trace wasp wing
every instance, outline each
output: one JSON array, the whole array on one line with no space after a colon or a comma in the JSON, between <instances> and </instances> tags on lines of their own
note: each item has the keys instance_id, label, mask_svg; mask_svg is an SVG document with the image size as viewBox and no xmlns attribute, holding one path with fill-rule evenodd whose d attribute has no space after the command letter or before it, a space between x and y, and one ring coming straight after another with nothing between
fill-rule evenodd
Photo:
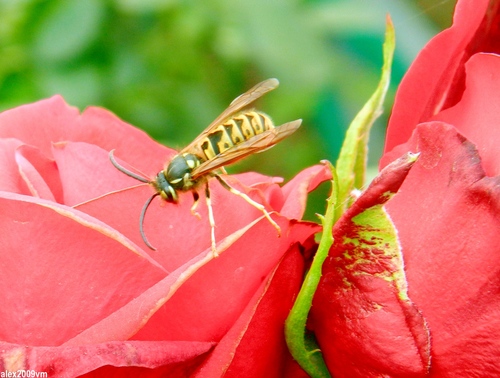
<instances>
[{"instance_id":1,"label":"wasp wing","mask_svg":"<svg viewBox=\"0 0 500 378\"><path fill-rule=\"evenodd\" d=\"M223 111L201 134L196 137L194 141L180 151L180 154L185 153L191 153L202 156L203 152L199 145L199 141L207 136L215 128L226 121L244 108L250 105L259 98L270 91L278 87L279 83L277 79L272 78L264 81L258 84L243 94L234 99L226 110Z\"/></svg>"},{"instance_id":2,"label":"wasp wing","mask_svg":"<svg viewBox=\"0 0 500 378\"><path fill-rule=\"evenodd\" d=\"M302 120L299 119L273 128L255 136L236 146L225 151L211 159L204 162L199 166L193 170L192 174L193 180L207 173L224 166L229 165L249 155L261 152L273 146L296 131L300 127Z\"/></svg>"}]
</instances>

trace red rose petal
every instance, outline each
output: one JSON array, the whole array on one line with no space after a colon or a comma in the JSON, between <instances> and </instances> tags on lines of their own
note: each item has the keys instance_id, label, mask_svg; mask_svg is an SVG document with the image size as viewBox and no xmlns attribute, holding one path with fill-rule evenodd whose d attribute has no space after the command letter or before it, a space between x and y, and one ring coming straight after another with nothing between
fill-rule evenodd
<instances>
[{"instance_id":1,"label":"red rose petal","mask_svg":"<svg viewBox=\"0 0 500 378\"><path fill-rule=\"evenodd\" d=\"M148 323L134 338L144 340L160 339L165 340L183 340L218 341L239 316L267 275L276 265L288 249L291 243L302 242L318 231L318 226L302 223L288 225L288 221L280 217L275 218L282 230L282 238L276 238L276 231L266 219L262 219L252 227L218 258L197 271L151 319Z\"/></svg>"},{"instance_id":2,"label":"red rose petal","mask_svg":"<svg viewBox=\"0 0 500 378\"><path fill-rule=\"evenodd\" d=\"M500 175L500 155L497 150L500 143L500 136L498 129L500 122L500 56L492 54L476 54L466 63L466 88L462 98L457 105L441 112L432 119L449 123L456 127L464 136L476 145L487 175L492 176Z\"/></svg>"},{"instance_id":3,"label":"red rose petal","mask_svg":"<svg viewBox=\"0 0 500 378\"><path fill-rule=\"evenodd\" d=\"M248 264L248 270L238 264L248 262L249 257L255 259L255 254L242 253L240 244L248 242L244 238L249 231L258 227L254 232L261 231L258 226L261 221L255 225L251 224L224 240L229 248L216 260L210 250L204 251L158 282L125 305L66 342L64 346L101 343L110 340L119 340L128 339L130 335L147 322L144 328L133 339L154 340L179 339L171 336L179 331L182 340L203 341L213 341L221 337L232 323L226 318L238 316L263 279L262 272L256 264ZM300 235L310 235L311 227L303 228L294 232ZM234 255L225 260L230 263L220 264L227 255ZM235 265L234 256L240 258ZM278 249L273 258L283 249ZM205 279L207 274L211 280ZM200 280L204 285L200 287Z\"/></svg>"},{"instance_id":4,"label":"red rose petal","mask_svg":"<svg viewBox=\"0 0 500 378\"><path fill-rule=\"evenodd\" d=\"M427 121L441 110L445 104L453 105L460 99L463 89L463 63L475 52L467 49L472 48L477 48L477 44L470 43L478 34L477 38L483 38L484 30L479 30L482 22L490 22L484 18L490 0L473 0L471 1L459 1L456 8L453 25L432 39L419 54L402 81L396 96L392 115L390 119L384 151L389 152L396 146L408 140L417 124Z\"/></svg>"},{"instance_id":5,"label":"red rose petal","mask_svg":"<svg viewBox=\"0 0 500 378\"><path fill-rule=\"evenodd\" d=\"M172 272L125 305L82 332L64 344L66 346L99 343L109 340L123 340L128 339L138 331L143 325L152 323L151 317L157 313L165 304L172 300L173 296L202 268L211 264L215 257L211 250L205 250L176 270ZM242 237L244 233L255 224L255 222L236 232L223 241L224 247L218 253L223 253ZM152 338L144 341L157 339L159 334L153 334ZM161 326L168 326L172 324L161 323ZM159 325L157 324L152 327L154 331ZM183 314L178 314L181 318Z\"/></svg>"},{"instance_id":6,"label":"red rose petal","mask_svg":"<svg viewBox=\"0 0 500 378\"><path fill-rule=\"evenodd\" d=\"M3 192L0 196L0 227L2 231L2 273L0 277L0 301L2 305L0 309L0 339L8 342L30 345L59 345L122 306L164 276L165 272L154 262L129 249L112 238L114 231L88 216L67 207L31 197Z\"/></svg>"},{"instance_id":7,"label":"red rose petal","mask_svg":"<svg viewBox=\"0 0 500 378\"><path fill-rule=\"evenodd\" d=\"M263 200L257 199L256 200L260 201L264 204L268 204L272 210L278 211L282 208L284 200L283 191L279 184L283 183L283 178L266 176L255 172L248 172L227 176L231 179L236 179L236 181L239 185L241 191L242 189L246 192L250 192L252 188L261 192Z\"/></svg>"},{"instance_id":8,"label":"red rose petal","mask_svg":"<svg viewBox=\"0 0 500 378\"><path fill-rule=\"evenodd\" d=\"M486 177L476 150L473 145L451 127L438 121L418 126L406 149L420 151L421 155L395 198L386 206L398 230L404 256L410 297L422 312L430 329L432 341L432 375L438 377L499 376L498 352L500 348L500 299L497 280L500 276L499 205L500 200L499 179Z\"/></svg>"},{"instance_id":9,"label":"red rose petal","mask_svg":"<svg viewBox=\"0 0 500 378\"><path fill-rule=\"evenodd\" d=\"M54 97L31 104L20 106L0 113L0 138L16 138L29 145L38 147L44 156L51 156L51 143L55 141L68 140L74 132L75 126L78 122L79 113L76 108L68 106L64 100L59 95Z\"/></svg>"},{"instance_id":10,"label":"red rose petal","mask_svg":"<svg viewBox=\"0 0 500 378\"><path fill-rule=\"evenodd\" d=\"M2 371L8 370L12 372L22 370L41 373L46 372L49 377L74 377L79 376L86 377L139 376L143 377L188 376L199 363L200 357L212 347L213 343L189 342L153 342L128 341L124 342L110 342L98 344L66 347L29 347L0 343L0 367Z\"/></svg>"},{"instance_id":11,"label":"red rose petal","mask_svg":"<svg viewBox=\"0 0 500 378\"><path fill-rule=\"evenodd\" d=\"M191 193L182 193L179 204L166 203L158 197L152 202L146 214L144 228L147 238L158 251L151 253L169 272L175 269L210 246L210 227L204 195L200 193L200 201L197 211L200 216L199 220L190 211L193 201ZM139 216L145 201L155 192L147 184L142 184L137 187L110 193L103 197L78 205L78 209L101 220L129 238L139 245L146 247L139 232ZM218 241L262 216L262 212L252 206L242 199L228 192L215 180L211 180L210 184L212 201L216 226L215 235ZM274 231L274 238L278 240L278 233L268 221L269 228Z\"/></svg>"},{"instance_id":12,"label":"red rose petal","mask_svg":"<svg viewBox=\"0 0 500 378\"><path fill-rule=\"evenodd\" d=\"M2 178L0 181L0 190L14 193L25 194L30 194L29 188L27 187L26 183L21 177L18 164L15 159L16 151L23 144L19 140L11 138L0 139L0 173Z\"/></svg>"},{"instance_id":13,"label":"red rose petal","mask_svg":"<svg viewBox=\"0 0 500 378\"><path fill-rule=\"evenodd\" d=\"M115 156L122 159L127 162L133 167L145 173L149 176L155 176L163 167L164 162L168 161L177 151L166 147L154 141L143 131L124 122L111 112L101 108L95 107L90 107L85 110L81 116L80 124L85 134L77 139L70 139L73 141L80 141L98 145L107 151L115 149Z\"/></svg>"},{"instance_id":14,"label":"red rose petal","mask_svg":"<svg viewBox=\"0 0 500 378\"><path fill-rule=\"evenodd\" d=\"M54 201L59 203L63 203L63 192L59 176L59 171L57 166L54 161L42 155L39 149L28 145L22 145L17 149L15 157L18 164L20 173L29 189L32 196Z\"/></svg>"},{"instance_id":15,"label":"red rose petal","mask_svg":"<svg viewBox=\"0 0 500 378\"><path fill-rule=\"evenodd\" d=\"M238 319L218 344L207 360L198 370L196 376L207 378L224 376L229 377L241 377L244 371L246 377L282 377L287 365L290 361L289 354L284 337L284 323L300 288L304 271L304 262L297 245L294 245L262 284Z\"/></svg>"},{"instance_id":16,"label":"red rose petal","mask_svg":"<svg viewBox=\"0 0 500 378\"><path fill-rule=\"evenodd\" d=\"M279 184L283 182L283 179L279 177L272 177L261 174L257 172L246 172L242 173L236 174L229 176L237 179L240 183L246 186L258 187L263 189L273 184Z\"/></svg>"},{"instance_id":17,"label":"red rose petal","mask_svg":"<svg viewBox=\"0 0 500 378\"><path fill-rule=\"evenodd\" d=\"M78 142L65 142L55 144L53 150L53 155L58 167L61 182L64 189L64 203L71 206L100 197L108 193L119 190L127 186L139 184L140 182L129 177L116 169L109 160L109 152L95 145Z\"/></svg>"},{"instance_id":18,"label":"red rose petal","mask_svg":"<svg viewBox=\"0 0 500 378\"><path fill-rule=\"evenodd\" d=\"M323 164L310 167L302 171L297 175L282 188L283 193L285 198L285 202L280 210L280 213L285 216L292 219L301 219L306 209L307 194L316 188L320 184L325 181L331 179L331 173L328 167Z\"/></svg>"},{"instance_id":19,"label":"red rose petal","mask_svg":"<svg viewBox=\"0 0 500 378\"><path fill-rule=\"evenodd\" d=\"M52 143L68 141L74 141L85 142L97 145L108 151L116 148L118 157L127 156L129 161L134 163L138 169L152 169L150 173L159 171L162 167L155 167L158 163L158 155L164 161L175 152L155 142L142 131L127 124L110 112L103 109L93 107L88 108L81 116L76 108L68 106L60 96L55 96L49 99L11 109L0 113L0 138L16 138L25 143L39 148L43 155L50 157L51 153Z\"/></svg>"}]
</instances>

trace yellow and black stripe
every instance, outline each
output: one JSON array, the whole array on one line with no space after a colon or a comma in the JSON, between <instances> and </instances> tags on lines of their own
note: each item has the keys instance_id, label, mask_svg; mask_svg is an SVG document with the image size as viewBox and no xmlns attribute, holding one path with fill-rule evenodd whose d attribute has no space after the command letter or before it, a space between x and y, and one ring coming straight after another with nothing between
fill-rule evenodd
<instances>
[{"instance_id":1,"label":"yellow and black stripe","mask_svg":"<svg viewBox=\"0 0 500 378\"><path fill-rule=\"evenodd\" d=\"M218 126L208 135L200 141L200 146L204 153L204 159L209 160L231 148L237 147L238 145L251 138L275 127L269 116L261 112L249 111L232 117L230 120Z\"/></svg>"}]
</instances>

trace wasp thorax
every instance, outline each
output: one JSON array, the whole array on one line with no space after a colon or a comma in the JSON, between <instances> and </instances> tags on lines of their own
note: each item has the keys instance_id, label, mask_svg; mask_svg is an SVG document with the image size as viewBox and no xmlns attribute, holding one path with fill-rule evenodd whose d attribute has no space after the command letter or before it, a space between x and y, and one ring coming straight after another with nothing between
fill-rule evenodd
<instances>
[{"instance_id":1,"label":"wasp thorax","mask_svg":"<svg viewBox=\"0 0 500 378\"><path fill-rule=\"evenodd\" d=\"M200 165L200 161L198 157L192 154L186 153L187 154L178 155L173 158L169 164L165 171L166 172L165 176L167 181L174 189L181 190L187 190L193 187L195 183L192 179L191 171Z\"/></svg>"}]
</instances>

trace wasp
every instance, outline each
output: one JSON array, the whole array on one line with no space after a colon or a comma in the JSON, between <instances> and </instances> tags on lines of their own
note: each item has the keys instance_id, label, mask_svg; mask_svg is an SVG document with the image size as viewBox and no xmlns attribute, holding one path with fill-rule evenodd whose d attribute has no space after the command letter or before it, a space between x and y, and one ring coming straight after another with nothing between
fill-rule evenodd
<instances>
[{"instance_id":1,"label":"wasp","mask_svg":"<svg viewBox=\"0 0 500 378\"><path fill-rule=\"evenodd\" d=\"M296 120L276 127L269 116L251 108L252 103L268 92L276 88L279 84L278 79L268 79L258 84L232 101L227 109L222 112L194 141L175 155L171 160L167 161L162 170L151 180L128 170L119 164L114 157L114 149L109 154L110 162L119 170L129 176L142 182L150 184L156 192L147 200L142 209L139 221L140 234L144 242L150 249L155 250L146 237L144 230L144 219L148 208L155 197L159 196L168 203L178 203L179 193L192 192L194 200L191 211L194 215L198 215L195 210L198 204L199 198L198 189L204 185L205 197L211 231L211 249L214 256L218 255L216 246L215 231L215 224L208 183L209 178L215 178L225 189L242 198L250 204L260 210L280 235L280 228L263 205L253 200L246 194L230 186L220 175L217 171L225 173L224 166L234 163L252 154L264 151L290 135L300 127L302 120Z\"/></svg>"}]
</instances>

